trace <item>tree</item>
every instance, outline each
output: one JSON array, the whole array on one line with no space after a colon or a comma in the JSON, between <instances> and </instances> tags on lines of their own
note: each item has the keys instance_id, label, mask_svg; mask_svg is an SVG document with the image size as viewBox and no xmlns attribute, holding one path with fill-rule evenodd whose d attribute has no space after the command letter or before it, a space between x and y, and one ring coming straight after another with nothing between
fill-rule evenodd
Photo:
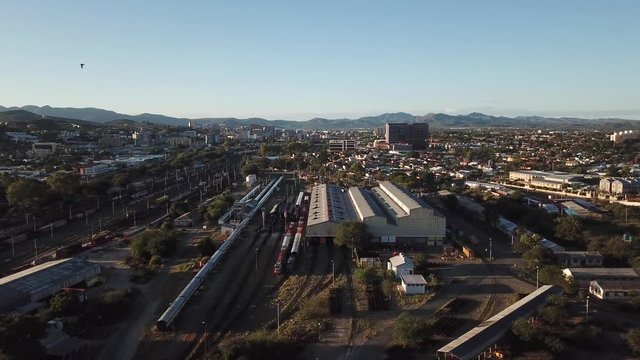
<instances>
[{"instance_id":1,"label":"tree","mask_svg":"<svg viewBox=\"0 0 640 360\"><path fill-rule=\"evenodd\" d=\"M561 306L555 305L550 305L542 309L541 313L542 317L547 323L551 325L558 326L562 325L566 319L567 315L565 310Z\"/></svg>"},{"instance_id":2,"label":"tree","mask_svg":"<svg viewBox=\"0 0 640 360\"><path fill-rule=\"evenodd\" d=\"M541 243L541 239L540 235L534 233L526 232L520 236L514 245L514 250L520 253L524 253L528 251Z\"/></svg>"},{"instance_id":3,"label":"tree","mask_svg":"<svg viewBox=\"0 0 640 360\"><path fill-rule=\"evenodd\" d=\"M379 277L374 267L366 267L364 268L359 268L355 270L354 275L358 282L364 285L369 285L377 283L379 281Z\"/></svg>"},{"instance_id":4,"label":"tree","mask_svg":"<svg viewBox=\"0 0 640 360\"><path fill-rule=\"evenodd\" d=\"M119 187L124 188L130 183L130 179L127 173L121 172L122 173L115 174L112 179L112 184L115 186Z\"/></svg>"},{"instance_id":5,"label":"tree","mask_svg":"<svg viewBox=\"0 0 640 360\"><path fill-rule=\"evenodd\" d=\"M38 181L24 178L21 178L7 186L6 197L10 205L19 207L23 209L31 209L40 207L45 201L48 196L48 191L46 185Z\"/></svg>"},{"instance_id":6,"label":"tree","mask_svg":"<svg viewBox=\"0 0 640 360\"><path fill-rule=\"evenodd\" d=\"M35 317L30 315L2 315L0 318L0 348L10 359L40 359L44 358L45 350L41 343L37 340L45 336L46 326Z\"/></svg>"},{"instance_id":7,"label":"tree","mask_svg":"<svg viewBox=\"0 0 640 360\"><path fill-rule=\"evenodd\" d=\"M521 317L515 320L512 326L512 330L513 334L522 340L522 341L529 342L539 337L541 333L540 329L535 325L530 322L524 317Z\"/></svg>"},{"instance_id":8,"label":"tree","mask_svg":"<svg viewBox=\"0 0 640 360\"><path fill-rule=\"evenodd\" d=\"M427 342L431 332L431 329L428 323L424 320L420 318L412 316L408 313L402 312L396 321L396 325L393 336L395 341L401 346L408 348L417 348Z\"/></svg>"},{"instance_id":9,"label":"tree","mask_svg":"<svg viewBox=\"0 0 640 360\"><path fill-rule=\"evenodd\" d=\"M70 291L64 291L57 294L51 298L50 303L50 307L53 313L57 316L70 316L76 313L80 306L80 302L77 295Z\"/></svg>"},{"instance_id":10,"label":"tree","mask_svg":"<svg viewBox=\"0 0 640 360\"><path fill-rule=\"evenodd\" d=\"M50 189L54 192L60 195L65 200L76 195L78 189L80 185L79 177L73 173L66 172L62 171L58 171L47 178L46 182Z\"/></svg>"},{"instance_id":11,"label":"tree","mask_svg":"<svg viewBox=\"0 0 640 360\"><path fill-rule=\"evenodd\" d=\"M564 276L560 267L556 265L546 265L539 269L539 281L544 284L555 285L565 287L566 283Z\"/></svg>"},{"instance_id":12,"label":"tree","mask_svg":"<svg viewBox=\"0 0 640 360\"><path fill-rule=\"evenodd\" d=\"M214 241L212 237L205 237L207 238L202 238L200 242L198 243L197 248L201 255L205 256L209 256L213 254L216 249L215 246Z\"/></svg>"},{"instance_id":13,"label":"tree","mask_svg":"<svg viewBox=\"0 0 640 360\"><path fill-rule=\"evenodd\" d=\"M367 231L366 224L356 221L347 221L340 224L337 229L335 239L335 243L340 246L345 246L355 251L362 250L368 242L369 238L369 235Z\"/></svg>"},{"instance_id":14,"label":"tree","mask_svg":"<svg viewBox=\"0 0 640 360\"><path fill-rule=\"evenodd\" d=\"M258 170L258 167L255 162L247 162L242 166L241 171L243 175L245 177L251 174L257 174Z\"/></svg>"},{"instance_id":15,"label":"tree","mask_svg":"<svg viewBox=\"0 0 640 360\"><path fill-rule=\"evenodd\" d=\"M546 248L541 245L536 245L530 249L523 254L522 258L527 261L528 267L533 268L537 266L540 266L544 264L548 264L552 262L553 258L553 252Z\"/></svg>"},{"instance_id":16,"label":"tree","mask_svg":"<svg viewBox=\"0 0 640 360\"><path fill-rule=\"evenodd\" d=\"M556 219L555 222L556 223L555 230L555 236L559 238L567 241L576 242L582 238L582 225L580 221L577 217L573 216L564 216Z\"/></svg>"},{"instance_id":17,"label":"tree","mask_svg":"<svg viewBox=\"0 0 640 360\"><path fill-rule=\"evenodd\" d=\"M635 329L631 329L624 335L623 336L627 343L631 349L634 355L640 355L640 328L633 328Z\"/></svg>"},{"instance_id":18,"label":"tree","mask_svg":"<svg viewBox=\"0 0 640 360\"><path fill-rule=\"evenodd\" d=\"M424 253L419 253L413 258L413 262L415 267L415 271L418 273L423 273L427 271L428 267L428 256Z\"/></svg>"}]
</instances>

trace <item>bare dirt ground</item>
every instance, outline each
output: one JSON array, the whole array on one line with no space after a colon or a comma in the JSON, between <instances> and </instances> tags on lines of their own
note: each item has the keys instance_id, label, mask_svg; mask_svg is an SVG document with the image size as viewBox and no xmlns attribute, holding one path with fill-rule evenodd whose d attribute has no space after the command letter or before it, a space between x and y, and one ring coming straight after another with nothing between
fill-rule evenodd
<instances>
[{"instance_id":1,"label":"bare dirt ground","mask_svg":"<svg viewBox=\"0 0 640 360\"><path fill-rule=\"evenodd\" d=\"M137 285L130 282L128 278L131 270L127 269L116 270L115 282L108 281L106 286L111 287L121 286L125 288L133 287L138 289L140 294L134 303L129 318L114 328L111 335L105 341L97 360L123 359L131 359L139 342L144 336L150 323L154 323L157 315L156 309L164 309L170 300L167 293L168 289L175 288L174 284L189 277L190 273L180 273L172 272L172 267L190 257L194 253L190 245L192 237L198 236L198 232L185 232L179 241L179 256L163 266L159 274L155 275L149 283Z\"/></svg>"}]
</instances>

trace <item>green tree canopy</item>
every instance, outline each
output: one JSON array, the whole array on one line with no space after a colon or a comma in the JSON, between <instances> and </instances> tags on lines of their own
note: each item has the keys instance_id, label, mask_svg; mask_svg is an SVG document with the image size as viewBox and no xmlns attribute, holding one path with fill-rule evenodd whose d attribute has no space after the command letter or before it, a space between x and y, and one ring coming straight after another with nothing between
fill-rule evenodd
<instances>
[{"instance_id":1,"label":"green tree canopy","mask_svg":"<svg viewBox=\"0 0 640 360\"><path fill-rule=\"evenodd\" d=\"M555 230L555 236L561 239L568 241L574 242L579 241L582 237L582 225L580 221L577 217L573 216L564 216L556 219L555 222L556 223Z\"/></svg>"},{"instance_id":2,"label":"green tree canopy","mask_svg":"<svg viewBox=\"0 0 640 360\"><path fill-rule=\"evenodd\" d=\"M45 350L38 340L45 335L45 324L39 321L36 317L29 315L2 315L0 318L0 349L12 359L40 359L44 358Z\"/></svg>"},{"instance_id":3,"label":"green tree canopy","mask_svg":"<svg viewBox=\"0 0 640 360\"><path fill-rule=\"evenodd\" d=\"M425 320L418 317L412 316L408 313L402 312L396 321L396 325L393 336L395 341L400 345L407 348L418 348L428 342L429 337L431 332L431 328Z\"/></svg>"},{"instance_id":4,"label":"green tree canopy","mask_svg":"<svg viewBox=\"0 0 640 360\"><path fill-rule=\"evenodd\" d=\"M512 326L512 332L519 338L523 341L528 342L533 340L537 338L541 335L541 331L534 323L529 322L526 318L522 317L515 320Z\"/></svg>"},{"instance_id":5,"label":"green tree canopy","mask_svg":"<svg viewBox=\"0 0 640 360\"><path fill-rule=\"evenodd\" d=\"M640 355L640 328L633 328L635 329L630 329L624 336L624 338L631 349L634 355Z\"/></svg>"},{"instance_id":6,"label":"green tree canopy","mask_svg":"<svg viewBox=\"0 0 640 360\"><path fill-rule=\"evenodd\" d=\"M56 193L60 195L65 200L77 195L77 191L80 185L79 177L75 174L70 172L58 171L47 178L46 182L51 190Z\"/></svg>"},{"instance_id":7,"label":"green tree canopy","mask_svg":"<svg viewBox=\"0 0 640 360\"><path fill-rule=\"evenodd\" d=\"M49 194L47 186L41 182L34 180L23 178L21 178L9 185L6 191L6 197L10 205L17 206L23 209L30 209L37 208L43 205L47 199Z\"/></svg>"},{"instance_id":8,"label":"green tree canopy","mask_svg":"<svg viewBox=\"0 0 640 360\"><path fill-rule=\"evenodd\" d=\"M520 253L524 253L528 251L538 245L540 245L542 239L540 235L534 233L526 232L519 236L518 240L514 243L514 250Z\"/></svg>"},{"instance_id":9,"label":"green tree canopy","mask_svg":"<svg viewBox=\"0 0 640 360\"><path fill-rule=\"evenodd\" d=\"M340 246L345 246L353 250L362 250L367 245L369 238L369 233L368 235L366 224L356 221L347 221L340 224L337 229L335 239L335 243Z\"/></svg>"},{"instance_id":10,"label":"green tree canopy","mask_svg":"<svg viewBox=\"0 0 640 360\"><path fill-rule=\"evenodd\" d=\"M50 307L53 313L58 316L69 316L73 315L78 311L80 306L80 302L77 295L70 291L64 291L57 294L51 298L50 303Z\"/></svg>"}]
</instances>

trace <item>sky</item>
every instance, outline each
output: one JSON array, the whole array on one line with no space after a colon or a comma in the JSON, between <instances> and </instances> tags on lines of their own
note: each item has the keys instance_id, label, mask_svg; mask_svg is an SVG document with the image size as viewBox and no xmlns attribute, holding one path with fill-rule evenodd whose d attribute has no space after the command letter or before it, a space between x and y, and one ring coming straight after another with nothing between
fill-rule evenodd
<instances>
[{"instance_id":1,"label":"sky","mask_svg":"<svg viewBox=\"0 0 640 360\"><path fill-rule=\"evenodd\" d=\"M640 118L640 1L542 0L387 0L289 0L197 0L174 1L148 0L71 1L67 0L1 0L0 7L0 105L15 106L97 107L128 114L153 113L184 117L262 117L274 119L304 120L315 117L342 118L402 111L418 115L439 112L461 114L476 111L494 115L523 115Z\"/></svg>"}]
</instances>

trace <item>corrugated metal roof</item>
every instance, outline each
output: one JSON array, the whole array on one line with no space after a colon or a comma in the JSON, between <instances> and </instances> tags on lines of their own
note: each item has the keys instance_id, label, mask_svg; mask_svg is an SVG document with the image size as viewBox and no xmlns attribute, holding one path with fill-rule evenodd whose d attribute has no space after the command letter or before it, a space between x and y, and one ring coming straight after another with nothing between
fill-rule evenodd
<instances>
[{"instance_id":1,"label":"corrugated metal roof","mask_svg":"<svg viewBox=\"0 0 640 360\"><path fill-rule=\"evenodd\" d=\"M424 204L420 204L416 199L405 192L389 181L383 181L379 184L381 189L385 192L401 207L402 207L405 212L409 213L413 209L424 207Z\"/></svg>"},{"instance_id":2,"label":"corrugated metal roof","mask_svg":"<svg viewBox=\"0 0 640 360\"><path fill-rule=\"evenodd\" d=\"M349 190L349 195L352 203L356 212L361 220L365 219L365 218L377 216L382 217L386 217L386 214L382 210L379 205L375 202L369 193L364 189L356 187L351 187Z\"/></svg>"},{"instance_id":3,"label":"corrugated metal roof","mask_svg":"<svg viewBox=\"0 0 640 360\"><path fill-rule=\"evenodd\" d=\"M0 278L0 287L8 287L29 294L42 288L50 286L53 284L67 281L68 278L75 277L79 274L84 272L88 268L95 268L99 269L100 265L92 262L75 258L64 259L47 262L5 277Z\"/></svg>"}]
</instances>

